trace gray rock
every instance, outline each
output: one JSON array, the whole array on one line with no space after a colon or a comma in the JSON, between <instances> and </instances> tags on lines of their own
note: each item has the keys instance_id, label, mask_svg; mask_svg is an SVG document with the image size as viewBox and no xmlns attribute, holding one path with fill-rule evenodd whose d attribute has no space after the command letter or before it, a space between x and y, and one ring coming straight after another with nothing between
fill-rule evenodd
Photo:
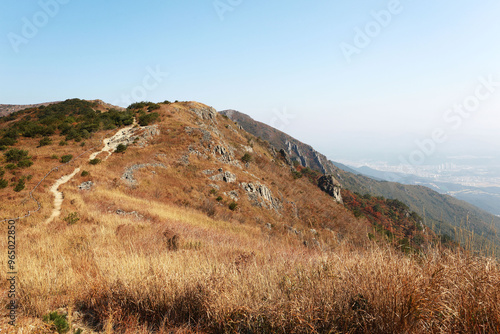
<instances>
[{"instance_id":1,"label":"gray rock","mask_svg":"<svg viewBox=\"0 0 500 334\"><path fill-rule=\"evenodd\" d=\"M287 153L284 149L281 149L280 152L279 152L283 160L284 160L287 165L292 166L292 162L289 157Z\"/></svg>"},{"instance_id":2,"label":"gray rock","mask_svg":"<svg viewBox=\"0 0 500 334\"><path fill-rule=\"evenodd\" d=\"M214 175L208 178L211 180L214 181L223 181L227 183L233 183L237 181L236 175L228 171L224 172L222 172L219 174ZM222 169L219 169L219 171L222 171Z\"/></svg>"},{"instance_id":3,"label":"gray rock","mask_svg":"<svg viewBox=\"0 0 500 334\"><path fill-rule=\"evenodd\" d=\"M236 175L230 172L226 171L223 176L223 180L228 183L231 183L236 182Z\"/></svg>"},{"instance_id":4,"label":"gray rock","mask_svg":"<svg viewBox=\"0 0 500 334\"><path fill-rule=\"evenodd\" d=\"M233 190L229 192L224 192L224 195L230 198L234 201L238 201L239 197L239 193L235 190Z\"/></svg>"},{"instance_id":5,"label":"gray rock","mask_svg":"<svg viewBox=\"0 0 500 334\"><path fill-rule=\"evenodd\" d=\"M217 123L217 112L214 108L208 107L198 107L194 108L189 109L203 120L206 120L211 121Z\"/></svg>"},{"instance_id":6,"label":"gray rock","mask_svg":"<svg viewBox=\"0 0 500 334\"><path fill-rule=\"evenodd\" d=\"M333 176L334 175L324 175L318 180L318 184L319 188L331 196L339 203L343 204L343 200L341 194L341 190L342 186L341 185Z\"/></svg>"},{"instance_id":7,"label":"gray rock","mask_svg":"<svg viewBox=\"0 0 500 334\"><path fill-rule=\"evenodd\" d=\"M92 181L86 181L88 182L84 182L78 186L79 190L90 190L94 184Z\"/></svg>"},{"instance_id":8,"label":"gray rock","mask_svg":"<svg viewBox=\"0 0 500 334\"><path fill-rule=\"evenodd\" d=\"M121 178L122 179L129 183L129 185L135 185L138 183L137 182L134 177L134 174L137 170L148 167L163 168L167 168L164 164L160 163L148 163L144 164L139 164L133 165L127 168L126 169Z\"/></svg>"},{"instance_id":9,"label":"gray rock","mask_svg":"<svg viewBox=\"0 0 500 334\"><path fill-rule=\"evenodd\" d=\"M250 183L240 183L241 187L245 190L249 198L253 205L262 207L270 209L280 210L282 208L281 201L273 196L270 190L266 186L261 184L257 182L256 184Z\"/></svg>"}]
</instances>

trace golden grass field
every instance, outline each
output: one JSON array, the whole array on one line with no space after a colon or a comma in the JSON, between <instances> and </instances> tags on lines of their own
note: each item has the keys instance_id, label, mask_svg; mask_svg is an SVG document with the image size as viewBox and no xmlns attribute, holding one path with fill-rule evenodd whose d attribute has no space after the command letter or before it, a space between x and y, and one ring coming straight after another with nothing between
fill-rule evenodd
<instances>
[{"instance_id":1,"label":"golden grass field","mask_svg":"<svg viewBox=\"0 0 500 334\"><path fill-rule=\"evenodd\" d=\"M42 203L42 210L31 217L18 222L17 231L19 317L15 329L7 324L6 309L0 328L9 333L57 333L41 319L51 311L67 312L71 330L82 329L82 333L421 333L500 333L500 267L496 259L474 255L462 249L444 249L435 244L419 254L407 255L387 243L369 241L367 234L373 230L366 220L358 219L305 179L293 180L287 168L273 162L266 148L255 141L252 154L258 158L247 167L227 166L216 160L190 156L188 167L178 161L199 138L185 134L184 126L196 126L196 117L183 105L162 106L161 135L144 148L131 146L124 154L114 154L106 161L92 167L84 157L62 168L47 179L34 194ZM259 181L268 185L274 195L280 194L295 206L285 201L281 212L255 207L241 194L237 209L231 212L227 207L230 200L222 193L237 188L237 184L218 183L221 189L214 192L202 170L220 168L236 173L239 182ZM36 153L37 159L29 171L34 177L26 186L30 190L46 172L59 163L49 156L70 153L76 156L87 148L75 145L42 147L36 151L27 139L21 145ZM64 192L62 215L49 224L42 223L51 213L53 199L48 189L55 180L72 172L76 166L89 172L89 177L77 175L59 189ZM18 194L7 189L2 195L2 215L8 217L25 212L34 206L26 190ZM167 168L145 168L134 173L139 185L132 187L120 179L127 165L161 161ZM224 126L232 122L218 117L218 128L226 142L234 146L248 145L248 138ZM2 304L7 305L7 274L3 269L0 273L0 288ZM95 185L88 191L77 190L77 185L91 179ZM72 224L64 219L75 212L79 220ZM288 225L302 231L301 237L289 232ZM0 249L7 250L7 238L0 238ZM101 139L97 136L85 146L99 145ZM0 256L1 268L6 268L7 256ZM112 135L113 131L107 131L102 137ZM238 157L243 154L241 148L236 151ZM222 201L214 200L219 195L224 196Z\"/></svg>"}]
</instances>

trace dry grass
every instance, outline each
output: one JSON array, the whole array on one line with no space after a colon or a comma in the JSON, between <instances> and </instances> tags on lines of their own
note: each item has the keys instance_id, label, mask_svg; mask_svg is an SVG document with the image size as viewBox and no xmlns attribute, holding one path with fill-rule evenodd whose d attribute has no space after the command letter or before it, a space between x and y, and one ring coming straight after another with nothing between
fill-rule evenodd
<instances>
[{"instance_id":1,"label":"dry grass","mask_svg":"<svg viewBox=\"0 0 500 334\"><path fill-rule=\"evenodd\" d=\"M196 127L196 119L178 104L162 107L161 135L145 148L130 147L124 155L113 155L104 163L93 166L86 164L79 166L91 173L88 177L77 176L61 188L65 195L61 216L49 225L40 224L50 213L52 198L48 190L50 183L67 173L65 168L45 182L36 194L44 208L34 217L19 222L18 229L20 327L28 331L30 319L39 319L49 312L62 308L78 310L83 316L78 325L104 333L222 333L500 333L500 266L495 260L463 252L431 248L419 256L407 256L389 246L380 246L368 241L367 232L371 230L367 222L356 218L305 179L293 180L287 168L274 161L264 146L254 145L255 162L242 169L216 161L189 156L190 166L184 166L178 162L191 145L202 151L199 137L189 137L184 130L185 125ZM214 194L210 192L212 182L201 171L220 167L235 173L239 182L260 182L267 185L275 196L285 199L281 213L252 206L236 183L219 182L220 189ZM162 162L167 168L147 168L136 171L137 187L131 187L120 179L125 168L134 163ZM231 122L220 118L219 131L227 141L246 145L246 138L223 126ZM20 197L9 192L6 215L25 210L29 203L22 204ZM237 211L227 209L228 198L222 194L235 189L241 191ZM30 170L35 180L54 162L48 161L44 164L34 165ZM0 297L3 304L7 303L5 272L0 272ZM96 184L90 191L78 191L75 186L90 179ZM81 220L70 226L62 218L75 211ZM49 148L41 148L39 162L50 154ZM300 231L300 236L289 232L290 225ZM0 238L0 248L6 249L6 238ZM1 256L0 265L6 267L6 257ZM57 147L59 155L70 148ZM220 195L224 197L220 203L214 199Z\"/></svg>"},{"instance_id":2,"label":"dry grass","mask_svg":"<svg viewBox=\"0 0 500 334\"><path fill-rule=\"evenodd\" d=\"M293 333L313 332L400 333L444 332L449 333L494 333L500 331L500 267L494 260L469 256L463 253L431 249L422 257L407 257L392 249L373 245L365 249L354 249L348 242L341 242L333 253L310 249L285 238L271 238L255 229L238 226L232 228L227 222L213 221L192 210L161 206L153 203L151 210L159 215L176 218L162 223L124 219L114 214L104 215L97 224L27 228L20 249L24 260L20 265L20 302L24 316L38 317L60 307L72 306L85 314L88 325L103 332L111 320L115 333L134 332L140 328L155 330L186 327L207 332L270 332ZM179 251L170 251L159 233L165 225L183 237ZM133 227L118 233L118 227L124 224Z\"/></svg>"}]
</instances>

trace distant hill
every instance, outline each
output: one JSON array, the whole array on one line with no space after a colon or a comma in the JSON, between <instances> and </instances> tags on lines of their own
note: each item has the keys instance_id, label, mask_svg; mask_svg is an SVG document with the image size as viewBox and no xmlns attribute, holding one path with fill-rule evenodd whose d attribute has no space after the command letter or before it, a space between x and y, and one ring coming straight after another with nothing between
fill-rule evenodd
<instances>
[{"instance_id":1,"label":"distant hill","mask_svg":"<svg viewBox=\"0 0 500 334\"><path fill-rule=\"evenodd\" d=\"M58 103L56 102L49 102L45 103L36 104L24 105L16 105L4 104L0 104L0 117L6 116L10 114L24 109L37 107L42 106L47 106L54 103Z\"/></svg>"},{"instance_id":2,"label":"distant hill","mask_svg":"<svg viewBox=\"0 0 500 334\"><path fill-rule=\"evenodd\" d=\"M397 173L390 173L363 166L358 168L350 167L341 164L333 163L343 170L356 174L361 174L380 181L384 181L395 180L399 183L410 185L422 185L443 194L450 195L458 199L463 200L480 208L494 215L500 215L500 188L496 187L474 187L453 183L436 181L436 180L409 174Z\"/></svg>"},{"instance_id":3,"label":"distant hill","mask_svg":"<svg viewBox=\"0 0 500 334\"><path fill-rule=\"evenodd\" d=\"M55 101L57 102L49 102L36 104L22 105L20 105L0 104L0 117L7 116L15 112L29 108L33 108L43 106L47 106L53 104L60 103L60 101ZM113 108L119 110L124 110L125 108L106 103L101 100L92 100L88 102L96 102L106 108Z\"/></svg>"},{"instance_id":4,"label":"distant hill","mask_svg":"<svg viewBox=\"0 0 500 334\"><path fill-rule=\"evenodd\" d=\"M247 131L267 141L278 149L283 149L289 153L292 158L298 161L303 165L319 172L329 174L334 174L344 187L352 191L362 194L367 194L401 200L425 219L427 225L431 227L437 232L443 233L453 238L459 239L459 235L466 229L472 230L476 236L485 236L479 243L486 243L486 240L493 241L496 245L500 245L500 240L495 232L500 229L500 218L489 213L473 205L450 196L441 194L424 186L412 185L405 185L393 182L381 181L362 175L357 171L353 172L352 168L343 169L341 164L330 161L311 147L276 129L263 123L253 120L250 116L234 110L226 110L219 112L239 124Z\"/></svg>"}]
</instances>

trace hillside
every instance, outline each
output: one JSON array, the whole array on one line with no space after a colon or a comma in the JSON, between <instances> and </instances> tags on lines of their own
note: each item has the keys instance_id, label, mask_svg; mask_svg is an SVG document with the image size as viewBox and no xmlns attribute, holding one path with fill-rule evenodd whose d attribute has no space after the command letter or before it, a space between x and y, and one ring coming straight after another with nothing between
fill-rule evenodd
<instances>
[{"instance_id":1,"label":"hillside","mask_svg":"<svg viewBox=\"0 0 500 334\"><path fill-rule=\"evenodd\" d=\"M51 333L59 332L88 333L347 333L495 332L500 328L499 289L500 267L493 258L475 256L424 227L423 218L399 201L341 190L336 181L345 176L338 170L334 178L290 161L289 157L204 104L193 102L136 103L121 111L95 102L73 99L58 103L22 110L0 120L1 157L0 162L0 218L7 232L8 219L16 218L16 259L9 263L7 256L0 258L3 265L16 269L16 332ZM0 301L9 306L10 276L0 271ZM9 309L3 308L0 329L8 331ZM8 239L1 237L0 245L7 255Z\"/></svg>"},{"instance_id":2,"label":"hillside","mask_svg":"<svg viewBox=\"0 0 500 334\"><path fill-rule=\"evenodd\" d=\"M470 204L447 195L443 195L424 186L403 185L399 183L380 181L361 175L357 172L353 174L352 169L344 170L335 166L340 164L328 161L326 157L316 152L311 146L304 144L288 135L263 123L254 120L247 115L233 110L227 110L220 113L232 119L250 133L267 141L277 148L285 150L290 156L301 164L323 173L327 172L335 175L345 188L360 194L370 194L374 196L381 196L392 199L399 199L409 206L411 210L416 212L425 219L426 225L433 228L436 233L445 235L463 243L467 242L470 230L474 231L477 249L484 249L489 243L494 243L496 248L500 247L500 239L496 232L500 230L500 218L493 215Z\"/></svg>"}]
</instances>

